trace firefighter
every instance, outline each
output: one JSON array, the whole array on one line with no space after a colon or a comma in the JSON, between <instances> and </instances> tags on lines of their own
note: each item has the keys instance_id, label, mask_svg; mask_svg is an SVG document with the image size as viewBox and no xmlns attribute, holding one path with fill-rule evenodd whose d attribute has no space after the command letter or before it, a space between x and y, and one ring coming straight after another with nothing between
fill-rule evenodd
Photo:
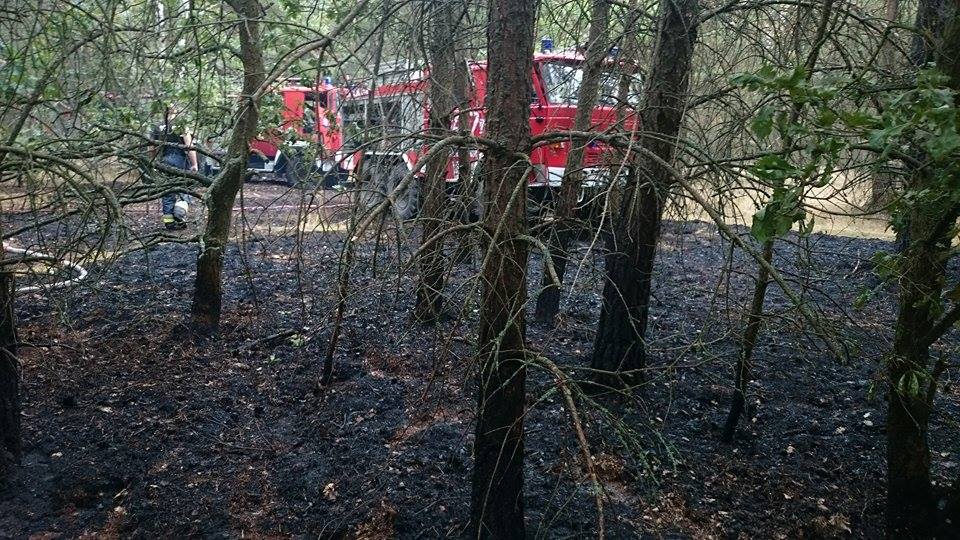
<instances>
[{"instance_id":1,"label":"firefighter","mask_svg":"<svg viewBox=\"0 0 960 540\"><path fill-rule=\"evenodd\" d=\"M155 159L159 157L161 163L170 167L197 172L198 168L197 151L183 148L192 146L194 142L191 133L185 129L179 131L174 125L177 115L177 111L169 105L165 107L163 124L156 126L151 134L151 139L160 143L151 149L151 157ZM189 206L184 195L177 193L170 193L162 197L162 221L165 228L169 230L178 230L186 228L186 218Z\"/></svg>"},{"instance_id":2,"label":"firefighter","mask_svg":"<svg viewBox=\"0 0 960 540\"><path fill-rule=\"evenodd\" d=\"M214 157L220 158L224 153L218 144L216 138L212 136L208 136L205 140L204 145L205 149L210 155L203 155L201 159L203 163L203 175L208 178L212 177L219 168L219 163Z\"/></svg>"}]
</instances>

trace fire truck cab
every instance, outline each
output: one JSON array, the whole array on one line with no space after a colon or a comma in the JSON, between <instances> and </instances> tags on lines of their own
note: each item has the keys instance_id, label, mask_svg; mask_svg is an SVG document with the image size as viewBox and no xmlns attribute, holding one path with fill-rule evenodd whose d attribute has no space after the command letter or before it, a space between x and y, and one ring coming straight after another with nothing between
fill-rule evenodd
<instances>
[{"instance_id":1,"label":"fire truck cab","mask_svg":"<svg viewBox=\"0 0 960 540\"><path fill-rule=\"evenodd\" d=\"M299 185L311 179L319 179L326 185L332 185L346 178L347 172L338 166L335 156L342 143L342 134L336 117L338 90L329 78L325 79L313 87L302 86L297 82L289 82L275 91L282 101L279 126L267 129L251 142L247 169L253 172L271 174L283 179L291 186Z\"/></svg>"},{"instance_id":2,"label":"fire truck cab","mask_svg":"<svg viewBox=\"0 0 960 540\"><path fill-rule=\"evenodd\" d=\"M344 91L339 110L344 132L341 161L360 186L365 202L377 202L394 189L428 149L418 136L429 126L429 72L406 65L397 65L382 72L370 89L353 87ZM542 52L535 55L530 93L530 129L534 136L551 131L572 130L583 71L583 57L580 53L553 52L545 41ZM531 155L533 170L528 180L529 199L534 202L546 202L560 185L570 145L582 143L566 140L536 147ZM467 114L470 124L468 132L478 136L484 133L486 112L484 108L487 78L486 62L469 62L471 93ZM597 189L609 181L614 155L607 146L599 142L588 142L583 161L585 190ZM592 116L592 131L603 132L617 123L617 91L620 75L612 70L602 77L599 99ZM419 208L420 186L416 182L397 198L393 212L401 218L411 217ZM453 182L459 180L456 152L452 152L446 180ZM633 84L627 99L633 103L639 95L639 84ZM471 167L475 166L479 157L477 151L470 151ZM631 128L634 116L627 114L627 129Z\"/></svg>"}]
</instances>

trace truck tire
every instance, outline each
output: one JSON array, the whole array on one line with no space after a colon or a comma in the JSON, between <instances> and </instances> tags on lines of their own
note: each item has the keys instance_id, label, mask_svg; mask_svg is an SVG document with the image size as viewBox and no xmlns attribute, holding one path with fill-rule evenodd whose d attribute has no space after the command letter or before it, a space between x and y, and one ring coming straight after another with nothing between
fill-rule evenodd
<instances>
[{"instance_id":1,"label":"truck tire","mask_svg":"<svg viewBox=\"0 0 960 540\"><path fill-rule=\"evenodd\" d=\"M472 172L471 177L464 191L464 195L467 200L467 206L471 222L477 222L482 221L485 209L484 192L483 180L484 180L483 161L482 157L477 163Z\"/></svg>"},{"instance_id":2,"label":"truck tire","mask_svg":"<svg viewBox=\"0 0 960 540\"><path fill-rule=\"evenodd\" d=\"M414 218L418 214L421 204L421 182L419 178L414 178L404 191L398 194L395 198L392 208L392 212L398 219L403 220ZM386 194L392 193L405 177L409 171L405 164L398 163L388 171Z\"/></svg>"},{"instance_id":3,"label":"truck tire","mask_svg":"<svg viewBox=\"0 0 960 540\"><path fill-rule=\"evenodd\" d=\"M381 187L375 184L373 180L375 166L370 166L366 163L360 168L358 181L356 187L356 200L360 208L369 210L379 204L384 198Z\"/></svg>"},{"instance_id":4,"label":"truck tire","mask_svg":"<svg viewBox=\"0 0 960 540\"><path fill-rule=\"evenodd\" d=\"M387 163L380 162L368 167L364 167L361 173L360 190L358 198L362 207L371 209L382 202L386 196L393 192L406 176L409 170L403 162ZM403 192L397 195L391 209L395 217L402 220L410 219L416 216L420 208L421 198L421 187L419 179L414 179Z\"/></svg>"},{"instance_id":5,"label":"truck tire","mask_svg":"<svg viewBox=\"0 0 960 540\"><path fill-rule=\"evenodd\" d=\"M307 162L302 154L298 153L293 153L288 156L284 169L283 176L286 184L291 187L306 187L312 184L314 175L311 164Z\"/></svg>"},{"instance_id":6,"label":"truck tire","mask_svg":"<svg viewBox=\"0 0 960 540\"><path fill-rule=\"evenodd\" d=\"M548 185L528 186L527 197L527 217L530 223L538 223L543 221L545 217L555 210L555 205L554 188Z\"/></svg>"}]
</instances>

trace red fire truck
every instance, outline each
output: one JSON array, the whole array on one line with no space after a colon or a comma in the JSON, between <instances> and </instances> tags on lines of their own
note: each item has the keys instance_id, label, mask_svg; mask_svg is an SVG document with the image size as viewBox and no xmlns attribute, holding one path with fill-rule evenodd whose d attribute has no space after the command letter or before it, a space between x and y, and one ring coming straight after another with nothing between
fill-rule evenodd
<instances>
[{"instance_id":1,"label":"red fire truck","mask_svg":"<svg viewBox=\"0 0 960 540\"><path fill-rule=\"evenodd\" d=\"M338 166L335 156L342 144L342 135L336 114L339 92L329 78L325 78L313 87L301 86L298 81L289 81L275 92L282 101L279 126L267 130L251 142L248 167L252 172L272 174L283 179L291 186L301 184L310 178L321 179L328 186L346 178L347 172Z\"/></svg>"},{"instance_id":2,"label":"red fire truck","mask_svg":"<svg viewBox=\"0 0 960 540\"><path fill-rule=\"evenodd\" d=\"M394 189L425 152L424 143L415 137L428 127L429 73L401 64L383 71L371 91L353 86L345 91L340 102L339 116L343 124L344 138L340 161L364 190L366 202L375 202ZM572 129L583 72L584 57L578 53L553 52L545 39L543 50L534 56L533 83L530 92L530 125L533 136L546 132ZM549 200L562 179L570 140L537 147L531 155L533 170L529 179L529 199L535 203ZM604 131L617 121L616 105L619 74L612 71L603 74L599 99L592 116L592 131ZM470 62L470 133L481 136L484 132L485 114L483 107L486 90L487 67L485 62ZM612 154L605 145L595 142L587 144L583 160L585 190L606 184L610 175ZM415 183L397 198L393 211L402 219L416 214L420 199L419 185ZM458 181L458 167L452 164L448 168L448 182ZM639 95L639 84L632 84L628 100L634 102ZM470 153L473 166L478 156L476 151ZM626 122L631 126L634 118L628 115Z\"/></svg>"}]
</instances>

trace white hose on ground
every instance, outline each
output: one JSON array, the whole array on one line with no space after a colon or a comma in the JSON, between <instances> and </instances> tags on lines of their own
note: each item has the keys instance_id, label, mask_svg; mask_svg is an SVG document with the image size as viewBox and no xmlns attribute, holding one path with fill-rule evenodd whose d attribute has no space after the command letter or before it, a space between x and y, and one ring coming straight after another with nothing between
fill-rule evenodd
<instances>
[{"instance_id":1,"label":"white hose on ground","mask_svg":"<svg viewBox=\"0 0 960 540\"><path fill-rule=\"evenodd\" d=\"M10 246L4 243L3 250L7 253L22 255L26 257L32 257L58 263L70 268L78 274L75 277L48 285L40 285L21 287L16 289L16 293L26 293L57 289L62 288L81 281L87 277L87 271L81 265L43 253L31 250Z\"/></svg>"}]
</instances>

